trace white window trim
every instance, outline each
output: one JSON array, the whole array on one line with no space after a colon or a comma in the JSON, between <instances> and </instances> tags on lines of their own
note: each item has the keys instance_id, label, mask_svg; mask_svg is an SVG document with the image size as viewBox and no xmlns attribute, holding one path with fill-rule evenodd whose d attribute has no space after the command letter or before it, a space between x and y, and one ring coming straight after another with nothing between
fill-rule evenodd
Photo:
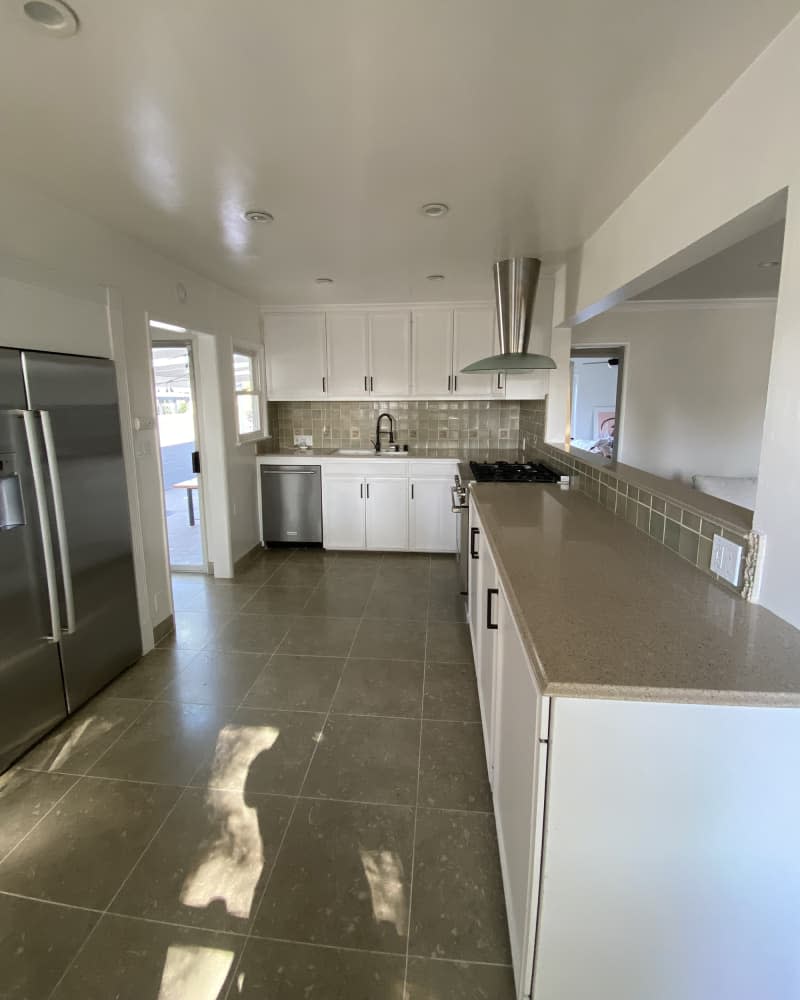
<instances>
[{"instance_id":1,"label":"white window trim","mask_svg":"<svg viewBox=\"0 0 800 1000\"><path fill-rule=\"evenodd\" d=\"M244 444L261 440L269 436L267 422L266 388L264 348L257 344L233 342L231 358L231 375L234 398L234 420L237 444ZM239 420L237 399L239 395L256 395L258 399L261 426L259 430L243 434L239 430ZM235 354L247 356L253 360L253 372L254 386L252 392L237 392L234 359Z\"/></svg>"}]
</instances>

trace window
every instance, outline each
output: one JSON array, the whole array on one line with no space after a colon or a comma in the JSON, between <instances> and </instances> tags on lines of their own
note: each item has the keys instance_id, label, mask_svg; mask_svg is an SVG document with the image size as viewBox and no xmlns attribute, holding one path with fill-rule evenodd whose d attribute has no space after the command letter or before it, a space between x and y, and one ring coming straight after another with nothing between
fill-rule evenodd
<instances>
[{"instance_id":1,"label":"window","mask_svg":"<svg viewBox=\"0 0 800 1000\"><path fill-rule=\"evenodd\" d=\"M258 350L237 349L233 352L233 365L234 387L236 402L237 432L240 441L256 439L264 436L264 407L262 382Z\"/></svg>"}]
</instances>

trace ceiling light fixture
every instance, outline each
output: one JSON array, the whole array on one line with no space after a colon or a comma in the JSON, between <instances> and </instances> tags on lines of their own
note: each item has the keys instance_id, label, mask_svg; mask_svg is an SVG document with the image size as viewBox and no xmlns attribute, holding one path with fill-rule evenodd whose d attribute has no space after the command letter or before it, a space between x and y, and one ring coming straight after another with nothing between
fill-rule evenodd
<instances>
[{"instance_id":1,"label":"ceiling light fixture","mask_svg":"<svg viewBox=\"0 0 800 1000\"><path fill-rule=\"evenodd\" d=\"M449 211L449 207L447 204L438 202L425 203L421 208L421 212L428 217L433 218L438 218L446 215Z\"/></svg>"},{"instance_id":2,"label":"ceiling light fixture","mask_svg":"<svg viewBox=\"0 0 800 1000\"><path fill-rule=\"evenodd\" d=\"M774 268L778 268L781 264L781 260L766 260L758 263L758 267L763 269Z\"/></svg>"},{"instance_id":3,"label":"ceiling light fixture","mask_svg":"<svg viewBox=\"0 0 800 1000\"><path fill-rule=\"evenodd\" d=\"M330 285L334 283L334 279L327 277L317 277L314 282L319 285Z\"/></svg>"},{"instance_id":4,"label":"ceiling light fixture","mask_svg":"<svg viewBox=\"0 0 800 1000\"><path fill-rule=\"evenodd\" d=\"M151 320L149 322L150 327L177 333L187 333L187 328L181 326L159 321Z\"/></svg>"},{"instance_id":5,"label":"ceiling light fixture","mask_svg":"<svg viewBox=\"0 0 800 1000\"><path fill-rule=\"evenodd\" d=\"M274 216L269 212L262 210L246 210L243 216L245 220L253 223L268 222L274 222Z\"/></svg>"},{"instance_id":6,"label":"ceiling light fixture","mask_svg":"<svg viewBox=\"0 0 800 1000\"><path fill-rule=\"evenodd\" d=\"M55 36L66 37L73 36L79 29L79 20L74 11L65 3L60 0L26 0L22 5L23 13L40 28Z\"/></svg>"},{"instance_id":7,"label":"ceiling light fixture","mask_svg":"<svg viewBox=\"0 0 800 1000\"><path fill-rule=\"evenodd\" d=\"M430 274L426 276L426 280L434 282L443 281L446 277L442 274Z\"/></svg>"}]
</instances>

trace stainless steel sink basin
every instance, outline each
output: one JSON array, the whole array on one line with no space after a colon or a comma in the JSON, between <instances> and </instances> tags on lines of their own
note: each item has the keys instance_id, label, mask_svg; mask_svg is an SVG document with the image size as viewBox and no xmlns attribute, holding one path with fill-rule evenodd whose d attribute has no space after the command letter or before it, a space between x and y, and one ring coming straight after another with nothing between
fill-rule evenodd
<instances>
[{"instance_id":1,"label":"stainless steel sink basin","mask_svg":"<svg viewBox=\"0 0 800 1000\"><path fill-rule=\"evenodd\" d=\"M386 451L376 452L372 449L353 449L341 448L334 451L334 455L348 457L399 458L408 458L408 452L392 452Z\"/></svg>"}]
</instances>

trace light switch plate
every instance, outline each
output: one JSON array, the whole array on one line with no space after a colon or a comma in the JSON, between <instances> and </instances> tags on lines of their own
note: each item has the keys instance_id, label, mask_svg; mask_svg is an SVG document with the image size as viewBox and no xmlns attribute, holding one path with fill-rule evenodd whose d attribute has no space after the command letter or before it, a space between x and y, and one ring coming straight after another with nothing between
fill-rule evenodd
<instances>
[{"instance_id":1,"label":"light switch plate","mask_svg":"<svg viewBox=\"0 0 800 1000\"><path fill-rule=\"evenodd\" d=\"M738 586L740 581L743 548L730 540L724 538L720 535L714 535L713 540L710 570L734 586Z\"/></svg>"}]
</instances>

